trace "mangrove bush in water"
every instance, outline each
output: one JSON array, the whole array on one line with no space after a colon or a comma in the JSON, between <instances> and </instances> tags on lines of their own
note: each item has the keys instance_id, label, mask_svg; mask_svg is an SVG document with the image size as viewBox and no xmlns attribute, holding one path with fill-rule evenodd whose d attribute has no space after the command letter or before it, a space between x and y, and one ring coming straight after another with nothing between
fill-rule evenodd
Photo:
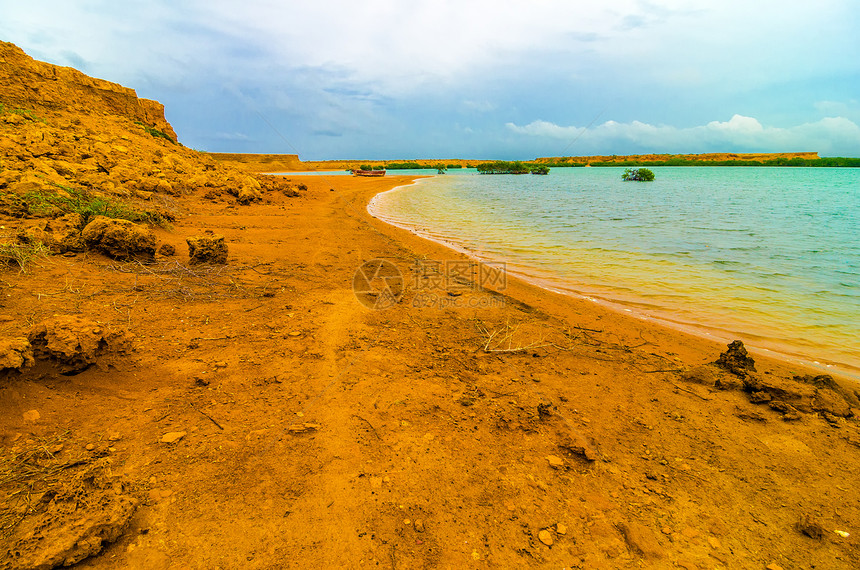
<instances>
[{"instance_id":1,"label":"mangrove bush in water","mask_svg":"<svg viewBox=\"0 0 860 570\"><path fill-rule=\"evenodd\" d=\"M494 161L478 164L476 168L480 174L526 174L531 172L539 174L546 174L550 171L546 165L529 164L519 161L507 162L509 161Z\"/></svg>"},{"instance_id":2,"label":"mangrove bush in water","mask_svg":"<svg viewBox=\"0 0 860 570\"><path fill-rule=\"evenodd\" d=\"M625 181L653 181L655 177L654 173L650 170L646 168L627 168L622 175L622 179Z\"/></svg>"}]
</instances>

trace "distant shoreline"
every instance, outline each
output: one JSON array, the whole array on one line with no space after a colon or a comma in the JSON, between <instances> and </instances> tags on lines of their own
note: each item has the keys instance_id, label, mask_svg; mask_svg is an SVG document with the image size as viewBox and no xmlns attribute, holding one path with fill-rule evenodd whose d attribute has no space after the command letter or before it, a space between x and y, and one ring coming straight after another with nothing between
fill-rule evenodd
<instances>
[{"instance_id":1,"label":"distant shoreline","mask_svg":"<svg viewBox=\"0 0 860 570\"><path fill-rule=\"evenodd\" d=\"M555 157L544 157L522 162L526 164L541 165L553 168L623 166L738 166L813 167L860 167L860 158L846 157L819 157L818 152L789 152L785 153L729 153L673 154L609 155ZM403 169L405 164L417 164L421 168L437 168L441 166L452 168L475 167L492 159L337 160L313 161L302 161L297 154L211 153L202 153L217 161L252 172L304 172L350 170L364 165L392 170Z\"/></svg>"}]
</instances>

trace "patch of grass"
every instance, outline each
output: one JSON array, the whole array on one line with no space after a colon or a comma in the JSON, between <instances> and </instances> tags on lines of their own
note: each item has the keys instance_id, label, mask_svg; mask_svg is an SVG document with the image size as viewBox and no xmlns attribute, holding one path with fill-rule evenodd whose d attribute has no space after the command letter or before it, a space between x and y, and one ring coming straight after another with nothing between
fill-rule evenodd
<instances>
[{"instance_id":1,"label":"patch of grass","mask_svg":"<svg viewBox=\"0 0 860 570\"><path fill-rule=\"evenodd\" d=\"M26 272L31 262L38 257L46 257L49 252L47 248L41 242L33 244L7 243L0 243L0 264L10 268L16 266L23 272Z\"/></svg>"},{"instance_id":2,"label":"patch of grass","mask_svg":"<svg viewBox=\"0 0 860 570\"><path fill-rule=\"evenodd\" d=\"M37 116L35 114L32 110L23 109L15 108L10 108L1 103L0 104L0 115L8 113L20 115L31 120L32 121L45 123L45 121Z\"/></svg>"},{"instance_id":3,"label":"patch of grass","mask_svg":"<svg viewBox=\"0 0 860 570\"><path fill-rule=\"evenodd\" d=\"M38 191L28 193L24 197L29 213L39 217L59 216L71 213L79 214L82 218L81 229L97 216L103 216L114 219L122 219L134 222L142 222L165 228L169 227L170 217L157 211L143 211L137 210L123 202L106 197L94 195L86 190L62 185L57 185L59 192L49 193Z\"/></svg>"},{"instance_id":4,"label":"patch of grass","mask_svg":"<svg viewBox=\"0 0 860 570\"><path fill-rule=\"evenodd\" d=\"M143 128L147 133L156 138L161 138L166 140L173 144L177 143L168 135L164 132L156 128L147 125L139 121L135 121L135 123Z\"/></svg>"}]
</instances>

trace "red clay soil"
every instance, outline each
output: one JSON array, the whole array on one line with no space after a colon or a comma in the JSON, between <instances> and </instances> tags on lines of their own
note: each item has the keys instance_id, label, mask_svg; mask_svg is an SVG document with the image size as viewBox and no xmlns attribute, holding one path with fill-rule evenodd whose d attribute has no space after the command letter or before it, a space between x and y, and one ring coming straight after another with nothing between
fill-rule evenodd
<instances>
[{"instance_id":1,"label":"red clay soil","mask_svg":"<svg viewBox=\"0 0 860 570\"><path fill-rule=\"evenodd\" d=\"M456 261L462 257L369 217L364 206L370 195L409 180L305 177L307 188L298 199L268 194L269 202L246 207L189 196L172 231L157 231L158 241L175 246L179 254L148 264L115 261L93 254L42 259L26 273L3 274L2 334L11 337L58 312L83 315L110 329L125 328L136 336L135 352L115 355L68 377L43 364L0 383L0 431L3 447L18 451L47 437L61 446L57 457L106 458L138 505L124 533L79 568L190 568L425 567L666 568L857 567L858 473L856 466L860 442L856 421L809 409L790 421L784 411L751 402L736 376L724 371L688 372L699 364L716 361L725 347L607 311L585 301L555 295L512 280L499 292L466 287L438 291L448 306L413 307L427 289L409 273L416 260ZM385 259L402 271L404 290L399 302L384 310L367 309L352 291L356 268L373 259ZM224 235L231 251L226 266L188 266L184 238L207 230ZM756 379L774 387L803 371L758 358ZM184 435L172 444L161 440L170 433Z\"/></svg>"}]
</instances>

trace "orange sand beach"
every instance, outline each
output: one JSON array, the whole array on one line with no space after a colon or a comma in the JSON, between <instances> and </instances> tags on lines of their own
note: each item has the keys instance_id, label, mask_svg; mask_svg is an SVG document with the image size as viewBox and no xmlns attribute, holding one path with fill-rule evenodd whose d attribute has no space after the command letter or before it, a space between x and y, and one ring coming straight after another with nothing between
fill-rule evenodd
<instances>
[{"instance_id":1,"label":"orange sand beach","mask_svg":"<svg viewBox=\"0 0 860 570\"><path fill-rule=\"evenodd\" d=\"M7 262L0 285L0 568L272 568L856 568L860 563L857 385L743 351L544 290L374 218L365 209L372 196L414 179L401 175L372 178L297 176L276 180L229 168L138 127L122 110L108 110L100 93L81 88L77 109L40 106L19 98L16 107L31 109L44 123L17 113L0 115L4 165L0 243L30 247L31 258ZM81 231L73 215L37 216L30 193L41 181L26 176L37 167L83 189L125 201L149 216L97 233L103 220L92 218Z\"/></svg>"}]
</instances>

